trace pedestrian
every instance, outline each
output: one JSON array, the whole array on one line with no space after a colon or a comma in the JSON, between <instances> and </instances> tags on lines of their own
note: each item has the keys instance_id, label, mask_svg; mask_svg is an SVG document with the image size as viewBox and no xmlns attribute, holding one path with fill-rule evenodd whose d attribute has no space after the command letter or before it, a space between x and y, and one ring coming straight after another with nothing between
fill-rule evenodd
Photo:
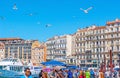
<instances>
[{"instance_id":1,"label":"pedestrian","mask_svg":"<svg viewBox=\"0 0 120 78\"><path fill-rule=\"evenodd\" d=\"M43 72L43 74L42 78L48 78L48 73L47 72Z\"/></svg>"},{"instance_id":2,"label":"pedestrian","mask_svg":"<svg viewBox=\"0 0 120 78\"><path fill-rule=\"evenodd\" d=\"M50 72L50 78L55 78L55 72L56 74L55 69L51 69L53 70Z\"/></svg>"},{"instance_id":3,"label":"pedestrian","mask_svg":"<svg viewBox=\"0 0 120 78\"><path fill-rule=\"evenodd\" d=\"M30 69L29 68L25 68L24 72L24 76L21 76L21 78L32 78Z\"/></svg>"},{"instance_id":4,"label":"pedestrian","mask_svg":"<svg viewBox=\"0 0 120 78\"><path fill-rule=\"evenodd\" d=\"M70 69L68 72L68 78L73 78L73 74Z\"/></svg>"},{"instance_id":5,"label":"pedestrian","mask_svg":"<svg viewBox=\"0 0 120 78\"><path fill-rule=\"evenodd\" d=\"M98 78L98 73L97 69L94 69L95 78Z\"/></svg>"},{"instance_id":6,"label":"pedestrian","mask_svg":"<svg viewBox=\"0 0 120 78\"><path fill-rule=\"evenodd\" d=\"M77 78L84 78L84 74L82 70L80 70L79 77Z\"/></svg>"},{"instance_id":7,"label":"pedestrian","mask_svg":"<svg viewBox=\"0 0 120 78\"><path fill-rule=\"evenodd\" d=\"M76 78L77 74L76 76L76 70L73 70L73 78Z\"/></svg>"},{"instance_id":8,"label":"pedestrian","mask_svg":"<svg viewBox=\"0 0 120 78\"><path fill-rule=\"evenodd\" d=\"M105 78L110 78L110 71L108 69L105 73Z\"/></svg>"},{"instance_id":9,"label":"pedestrian","mask_svg":"<svg viewBox=\"0 0 120 78\"><path fill-rule=\"evenodd\" d=\"M85 73L85 78L90 78L90 73L88 69Z\"/></svg>"},{"instance_id":10,"label":"pedestrian","mask_svg":"<svg viewBox=\"0 0 120 78\"><path fill-rule=\"evenodd\" d=\"M115 69L113 73L113 78L118 78L119 76L118 77L118 73Z\"/></svg>"},{"instance_id":11,"label":"pedestrian","mask_svg":"<svg viewBox=\"0 0 120 78\"><path fill-rule=\"evenodd\" d=\"M42 70L41 71L39 74L39 78L47 78L47 73Z\"/></svg>"},{"instance_id":12,"label":"pedestrian","mask_svg":"<svg viewBox=\"0 0 120 78\"><path fill-rule=\"evenodd\" d=\"M43 70L41 70L39 74L39 78L42 78L42 74Z\"/></svg>"},{"instance_id":13,"label":"pedestrian","mask_svg":"<svg viewBox=\"0 0 120 78\"><path fill-rule=\"evenodd\" d=\"M93 70L91 68L90 70L90 78L95 78L95 74Z\"/></svg>"},{"instance_id":14,"label":"pedestrian","mask_svg":"<svg viewBox=\"0 0 120 78\"><path fill-rule=\"evenodd\" d=\"M99 72L99 78L104 78L104 74L101 69Z\"/></svg>"},{"instance_id":15,"label":"pedestrian","mask_svg":"<svg viewBox=\"0 0 120 78\"><path fill-rule=\"evenodd\" d=\"M68 78L68 70L65 70L64 75L65 73L65 78Z\"/></svg>"},{"instance_id":16,"label":"pedestrian","mask_svg":"<svg viewBox=\"0 0 120 78\"><path fill-rule=\"evenodd\" d=\"M61 68L58 73L58 74L60 78L64 78L65 77L64 72Z\"/></svg>"}]
</instances>

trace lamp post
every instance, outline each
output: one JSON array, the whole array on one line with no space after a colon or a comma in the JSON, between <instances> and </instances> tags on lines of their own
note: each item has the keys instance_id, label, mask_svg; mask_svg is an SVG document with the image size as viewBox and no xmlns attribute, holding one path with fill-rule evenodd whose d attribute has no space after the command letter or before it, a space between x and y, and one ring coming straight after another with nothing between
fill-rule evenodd
<instances>
[{"instance_id":1,"label":"lamp post","mask_svg":"<svg viewBox=\"0 0 120 78\"><path fill-rule=\"evenodd\" d=\"M112 51L111 48L109 54L110 52L110 67L111 73L113 69L112 58Z\"/></svg>"},{"instance_id":2,"label":"lamp post","mask_svg":"<svg viewBox=\"0 0 120 78\"><path fill-rule=\"evenodd\" d=\"M107 46L108 48L108 52L110 56L110 63L109 65L110 69L111 74L113 70L113 69L112 56L113 54L110 46L112 45L108 44Z\"/></svg>"}]
</instances>

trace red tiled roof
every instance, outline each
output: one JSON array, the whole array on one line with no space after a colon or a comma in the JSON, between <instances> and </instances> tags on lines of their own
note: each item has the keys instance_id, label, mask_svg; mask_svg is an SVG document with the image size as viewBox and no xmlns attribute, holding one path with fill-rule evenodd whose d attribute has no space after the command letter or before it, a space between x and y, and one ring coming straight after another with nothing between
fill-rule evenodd
<instances>
[{"instance_id":1,"label":"red tiled roof","mask_svg":"<svg viewBox=\"0 0 120 78\"><path fill-rule=\"evenodd\" d=\"M20 38L0 38L0 40L23 40Z\"/></svg>"},{"instance_id":2,"label":"red tiled roof","mask_svg":"<svg viewBox=\"0 0 120 78\"><path fill-rule=\"evenodd\" d=\"M105 29L107 27L105 26L98 26L100 27L96 26L95 28L90 27L92 28L89 27L89 28L82 29L77 32L85 32L91 30L96 30Z\"/></svg>"},{"instance_id":3,"label":"red tiled roof","mask_svg":"<svg viewBox=\"0 0 120 78\"><path fill-rule=\"evenodd\" d=\"M120 23L120 20L119 19L115 19L117 20L105 23L108 25L111 24Z\"/></svg>"},{"instance_id":4,"label":"red tiled roof","mask_svg":"<svg viewBox=\"0 0 120 78\"><path fill-rule=\"evenodd\" d=\"M93 30L105 29L107 27L103 26L99 26L101 27L95 27Z\"/></svg>"}]
</instances>

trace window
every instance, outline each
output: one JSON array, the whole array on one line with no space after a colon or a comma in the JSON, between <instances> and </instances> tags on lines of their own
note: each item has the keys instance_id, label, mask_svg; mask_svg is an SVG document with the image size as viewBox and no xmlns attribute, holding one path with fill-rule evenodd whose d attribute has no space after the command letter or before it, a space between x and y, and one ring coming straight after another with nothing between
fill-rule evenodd
<instances>
[{"instance_id":1,"label":"window","mask_svg":"<svg viewBox=\"0 0 120 78\"><path fill-rule=\"evenodd\" d=\"M111 38L113 38L113 34L111 34Z\"/></svg>"},{"instance_id":2,"label":"window","mask_svg":"<svg viewBox=\"0 0 120 78\"><path fill-rule=\"evenodd\" d=\"M119 31L119 27L117 27L117 31Z\"/></svg>"},{"instance_id":3,"label":"window","mask_svg":"<svg viewBox=\"0 0 120 78\"><path fill-rule=\"evenodd\" d=\"M117 32L116 36L118 37L119 35Z\"/></svg>"},{"instance_id":4,"label":"window","mask_svg":"<svg viewBox=\"0 0 120 78\"><path fill-rule=\"evenodd\" d=\"M117 50L119 50L119 46L117 46Z\"/></svg>"},{"instance_id":5,"label":"window","mask_svg":"<svg viewBox=\"0 0 120 78\"><path fill-rule=\"evenodd\" d=\"M66 51L63 51L63 54L66 54Z\"/></svg>"},{"instance_id":6,"label":"window","mask_svg":"<svg viewBox=\"0 0 120 78\"><path fill-rule=\"evenodd\" d=\"M97 47L97 52L99 52L99 49Z\"/></svg>"}]
</instances>

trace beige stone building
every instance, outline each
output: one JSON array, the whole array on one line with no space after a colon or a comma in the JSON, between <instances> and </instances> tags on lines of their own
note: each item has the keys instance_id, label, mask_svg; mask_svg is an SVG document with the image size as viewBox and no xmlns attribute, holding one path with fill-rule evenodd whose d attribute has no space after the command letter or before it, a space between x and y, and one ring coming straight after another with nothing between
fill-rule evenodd
<instances>
[{"instance_id":1,"label":"beige stone building","mask_svg":"<svg viewBox=\"0 0 120 78\"><path fill-rule=\"evenodd\" d=\"M46 45L41 43L42 44L34 43L32 49L32 59L33 65L40 65L41 62L45 62L46 60ZM36 45L37 45L37 46L36 47Z\"/></svg>"},{"instance_id":2,"label":"beige stone building","mask_svg":"<svg viewBox=\"0 0 120 78\"><path fill-rule=\"evenodd\" d=\"M0 44L0 62L2 58L3 60L5 51L5 46L1 41Z\"/></svg>"},{"instance_id":3,"label":"beige stone building","mask_svg":"<svg viewBox=\"0 0 120 78\"><path fill-rule=\"evenodd\" d=\"M81 66L82 67L98 67L103 61L104 63L104 54L106 58L106 60L107 66L110 62L110 55L109 50L112 50L113 56L112 55L113 62L115 65L119 63L118 54L119 52L120 54L120 20L116 19L115 21L107 22L105 26L98 26L92 25L94 26L89 26L88 28L80 29L78 29L75 35L75 52L73 52L73 55L76 57L77 61L76 59L76 64Z\"/></svg>"},{"instance_id":4,"label":"beige stone building","mask_svg":"<svg viewBox=\"0 0 120 78\"><path fill-rule=\"evenodd\" d=\"M72 45L71 50L72 48L71 52L71 55L69 56L67 56L66 61L67 64L72 65L77 65L76 60L78 59L76 57L72 55L73 54L75 53L75 41L76 37L74 33L72 36L71 34L72 40L71 38L72 44L71 42Z\"/></svg>"},{"instance_id":5,"label":"beige stone building","mask_svg":"<svg viewBox=\"0 0 120 78\"><path fill-rule=\"evenodd\" d=\"M9 57L18 58L22 60L24 64L29 64L27 63L33 62L34 64L38 64L38 62L45 62L43 61L46 59L43 57L44 59L44 60L41 61L39 60L42 58L38 58L34 59L32 58L36 56L34 55L36 55L39 57L44 56L46 55L44 55L45 49L44 51L41 47L42 46L39 42L38 40L26 40L19 38L0 38L0 42L4 43L5 49L4 57L7 58ZM40 53L42 49L43 51L42 52L44 53L39 54L38 51L34 48L38 48L36 47L41 48L40 50L39 48L40 51ZM39 55L37 55L38 53ZM37 61L34 61L35 60Z\"/></svg>"}]
</instances>

